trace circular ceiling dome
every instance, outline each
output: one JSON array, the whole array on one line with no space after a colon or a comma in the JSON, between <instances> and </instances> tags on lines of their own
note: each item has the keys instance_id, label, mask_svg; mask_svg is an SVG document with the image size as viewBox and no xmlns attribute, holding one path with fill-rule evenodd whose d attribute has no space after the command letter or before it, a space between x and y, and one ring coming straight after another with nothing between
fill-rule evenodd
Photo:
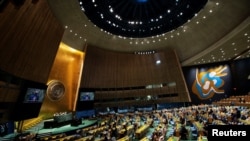
<instances>
[{"instance_id":1,"label":"circular ceiling dome","mask_svg":"<svg viewBox=\"0 0 250 141\"><path fill-rule=\"evenodd\" d=\"M79 2L81 9L89 19L90 21L103 30L112 34L125 37L140 38L148 37L162 34L175 29L187 22L189 20L204 7L208 0L79 0Z\"/></svg>"}]
</instances>

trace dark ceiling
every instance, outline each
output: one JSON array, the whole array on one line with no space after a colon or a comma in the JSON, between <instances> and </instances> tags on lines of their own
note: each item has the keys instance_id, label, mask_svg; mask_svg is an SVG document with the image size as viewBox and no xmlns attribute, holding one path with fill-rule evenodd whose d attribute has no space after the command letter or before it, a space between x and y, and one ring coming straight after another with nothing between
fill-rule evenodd
<instances>
[{"instance_id":1,"label":"dark ceiling","mask_svg":"<svg viewBox=\"0 0 250 141\"><path fill-rule=\"evenodd\" d=\"M155 36L160 35L175 29L179 27L190 20L197 13L202 9L207 2L207 0L201 0L197 1L193 0L97 0L93 1L89 0L79 0L80 6L85 15L96 25L100 28L115 35L127 37L139 38Z\"/></svg>"},{"instance_id":2,"label":"dark ceiling","mask_svg":"<svg viewBox=\"0 0 250 141\"><path fill-rule=\"evenodd\" d=\"M174 49L178 55L181 66L188 66L211 63L219 62L250 57L250 20L249 16L250 12L250 0L210 0L206 1L202 0L81 0L48 0L50 6L56 17L62 24L65 28L65 32L62 41L65 44L77 50L83 50L85 46L95 46L112 51L128 53L140 52L145 54L154 51L169 49ZM142 22L132 26L129 24L135 24L136 19ZM101 19L103 12L105 16L104 20ZM148 21L153 18L154 24ZM171 19L175 24L169 24ZM121 21L117 20L120 18L124 20ZM157 15L159 19L156 23ZM168 15L168 10L172 8L169 13ZM110 10L115 12L111 14ZM143 33L141 29L146 30ZM160 29L155 28L159 26ZM117 28L118 24L120 28ZM165 26L163 29L161 26Z\"/></svg>"}]
</instances>

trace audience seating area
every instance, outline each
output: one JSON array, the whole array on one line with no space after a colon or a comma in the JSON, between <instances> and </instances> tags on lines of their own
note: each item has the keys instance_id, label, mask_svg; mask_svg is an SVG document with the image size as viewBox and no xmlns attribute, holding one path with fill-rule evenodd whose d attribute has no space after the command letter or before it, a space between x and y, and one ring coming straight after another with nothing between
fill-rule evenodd
<instances>
[{"instance_id":1,"label":"audience seating area","mask_svg":"<svg viewBox=\"0 0 250 141\"><path fill-rule=\"evenodd\" d=\"M223 99L222 99L216 102L213 102L214 105L228 105L226 106L230 105L245 106L250 107L250 96L249 94L247 95L243 95L231 96L227 98Z\"/></svg>"},{"instance_id":2,"label":"audience seating area","mask_svg":"<svg viewBox=\"0 0 250 141\"><path fill-rule=\"evenodd\" d=\"M234 105L213 105L215 104L207 105L196 105L185 107L163 109L159 110L155 110L144 112L122 113L117 113L102 115L96 115L98 122L93 125L77 130L70 134L64 134L52 135L45 137L41 138L37 138L33 135L34 136L29 135L29 140L32 136L34 141L40 140L41 141L45 141L49 140L56 141L125 141L178 141L182 140L203 141L207 140L207 125L250 125L250 108L247 106L237 105L235 104L239 104L235 101L243 97L247 103L250 96L234 96L221 101L226 101L231 102L233 99L235 103ZM27 140L23 138L19 140Z\"/></svg>"}]
</instances>

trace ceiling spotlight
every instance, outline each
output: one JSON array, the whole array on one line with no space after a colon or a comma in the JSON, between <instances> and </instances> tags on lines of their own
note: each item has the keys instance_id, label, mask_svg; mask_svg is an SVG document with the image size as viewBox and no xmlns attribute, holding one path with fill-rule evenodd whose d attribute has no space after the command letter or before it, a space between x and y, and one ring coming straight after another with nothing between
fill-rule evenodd
<instances>
[{"instance_id":1,"label":"ceiling spotlight","mask_svg":"<svg viewBox=\"0 0 250 141\"><path fill-rule=\"evenodd\" d=\"M162 61L158 60L157 59L156 64L160 64L161 62Z\"/></svg>"},{"instance_id":2,"label":"ceiling spotlight","mask_svg":"<svg viewBox=\"0 0 250 141\"><path fill-rule=\"evenodd\" d=\"M188 22L207 4L208 0L199 0L194 3L193 0L187 0L183 1L177 0L132 0L104 1L100 0L98 1L94 0L90 1L86 0L79 0L80 6L83 12L93 24L107 32L119 36L135 38L139 38L150 37L163 34L171 31L183 25Z\"/></svg>"}]
</instances>

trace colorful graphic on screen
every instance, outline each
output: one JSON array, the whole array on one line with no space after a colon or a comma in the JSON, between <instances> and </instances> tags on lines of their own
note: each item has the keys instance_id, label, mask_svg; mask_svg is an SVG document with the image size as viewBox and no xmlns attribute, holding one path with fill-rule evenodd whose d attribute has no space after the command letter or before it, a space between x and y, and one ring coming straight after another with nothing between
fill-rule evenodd
<instances>
[{"instance_id":1,"label":"colorful graphic on screen","mask_svg":"<svg viewBox=\"0 0 250 141\"><path fill-rule=\"evenodd\" d=\"M39 103L43 102L44 97L45 93L45 90L44 89L32 88L28 88L26 93L25 96L24 100L25 104L27 102L34 102L32 103L36 102L35 103L39 102Z\"/></svg>"},{"instance_id":2,"label":"colorful graphic on screen","mask_svg":"<svg viewBox=\"0 0 250 141\"><path fill-rule=\"evenodd\" d=\"M224 85L224 81L222 78L223 76L227 76L227 73L223 72L228 68L225 66L220 66L218 67L201 72L200 73L198 69L196 69L196 78L193 83L192 88L192 92L196 95L201 99L208 99L214 96L215 92L217 94L224 94L224 90L222 88Z\"/></svg>"},{"instance_id":3,"label":"colorful graphic on screen","mask_svg":"<svg viewBox=\"0 0 250 141\"><path fill-rule=\"evenodd\" d=\"M80 101L93 101L94 99L94 92L81 92L80 95Z\"/></svg>"}]
</instances>

